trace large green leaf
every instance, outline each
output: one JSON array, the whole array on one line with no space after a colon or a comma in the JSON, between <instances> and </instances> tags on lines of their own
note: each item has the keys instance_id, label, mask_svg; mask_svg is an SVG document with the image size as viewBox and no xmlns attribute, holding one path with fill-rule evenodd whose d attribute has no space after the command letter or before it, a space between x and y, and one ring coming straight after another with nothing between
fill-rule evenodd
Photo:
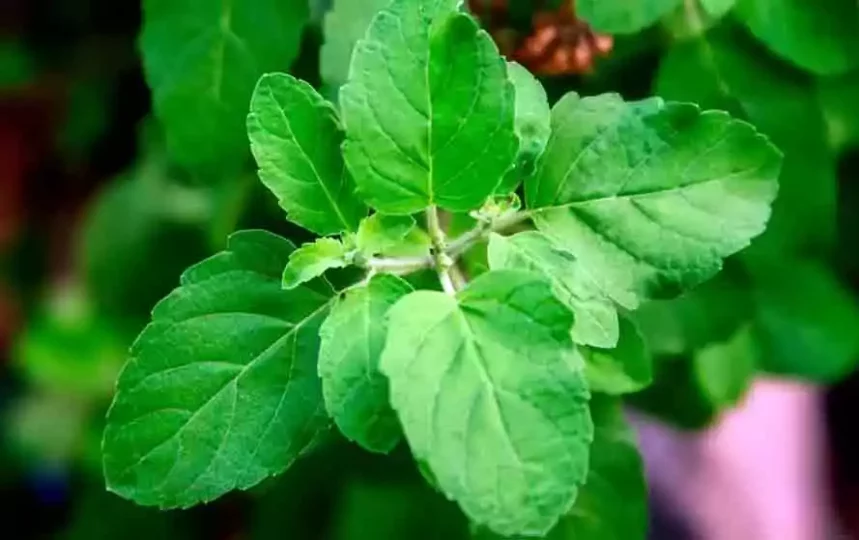
<instances>
[{"instance_id":1,"label":"large green leaf","mask_svg":"<svg viewBox=\"0 0 859 540\"><path fill-rule=\"evenodd\" d=\"M615 347L619 336L618 316L614 305L605 293L600 289L595 280L573 255L560 249L541 232L529 231L506 237L494 234L490 237L488 253L489 264L492 269L519 269L539 272L551 281L556 296L572 310L575 316L572 336L575 342L604 348Z\"/></svg>"},{"instance_id":2,"label":"large green leaf","mask_svg":"<svg viewBox=\"0 0 859 540\"><path fill-rule=\"evenodd\" d=\"M340 99L346 131L345 158L365 200L381 212L392 214L410 214L433 204L452 211L465 211L478 208L498 185L517 155L518 142L514 126L515 91L507 76L507 66L492 40L469 15L456 11L458 0L395 0L373 20L364 39L358 42L353 55L349 81L341 90Z\"/></svg>"},{"instance_id":3,"label":"large green leaf","mask_svg":"<svg viewBox=\"0 0 859 540\"><path fill-rule=\"evenodd\" d=\"M590 409L595 427L594 439L591 449L590 467L585 485L581 488L574 506L552 531L545 536L545 540L641 540L646 537L648 517L647 492L642 459L638 451L633 431L624 419L620 400L596 394L592 397ZM498 540L504 538L483 530L472 537L476 540ZM516 540L526 540L530 537L517 537Z\"/></svg>"},{"instance_id":4,"label":"large green leaf","mask_svg":"<svg viewBox=\"0 0 859 540\"><path fill-rule=\"evenodd\" d=\"M391 400L415 457L428 465L443 493L457 501L471 520L500 534L544 534L569 510L587 473L588 453L594 430L588 409L589 394L581 365L570 337L573 315L554 297L550 284L535 273L507 270L490 272L477 278L455 297L432 291L417 291L400 300L389 312L389 332L380 367L391 383Z\"/></svg>"},{"instance_id":5,"label":"large green leaf","mask_svg":"<svg viewBox=\"0 0 859 540\"><path fill-rule=\"evenodd\" d=\"M117 395L108 415L104 439L104 469L109 490L141 504L165 507L184 507L211 500L233 489L246 489L272 475L282 472L328 430L316 367L319 340L318 331L332 298L306 286L285 292L281 288L281 271L293 247L288 241L262 231L244 231L231 236L228 249L188 270L182 277L182 285L155 307L151 321L131 348L131 359L120 376Z\"/></svg>"},{"instance_id":6,"label":"large green leaf","mask_svg":"<svg viewBox=\"0 0 859 540\"><path fill-rule=\"evenodd\" d=\"M328 412L345 436L371 451L388 452L399 442L401 431L388 401L388 382L377 369L387 334L386 313L399 299L413 290L409 284L396 276L383 274L373 277L368 284L348 290L335 306L320 329L321 343L318 368L323 386L323 394Z\"/></svg>"},{"instance_id":7,"label":"large green leaf","mask_svg":"<svg viewBox=\"0 0 859 540\"><path fill-rule=\"evenodd\" d=\"M816 0L812 2L805 0L738 0L734 12L756 37L776 53L804 69L820 75L830 75L843 73L859 65L859 5L853 0Z\"/></svg>"},{"instance_id":8,"label":"large green leaf","mask_svg":"<svg viewBox=\"0 0 859 540\"><path fill-rule=\"evenodd\" d=\"M683 0L578 0L576 7L578 15L598 30L609 33L624 34L636 32L654 24L680 4Z\"/></svg>"},{"instance_id":9,"label":"large green leaf","mask_svg":"<svg viewBox=\"0 0 859 540\"><path fill-rule=\"evenodd\" d=\"M766 247L768 251L814 247L831 245L834 237L837 193L836 164L829 147L825 120L817 103L816 82L812 77L795 69L774 57L748 36L729 25L721 25L697 39L677 44L662 58L656 82L656 93L666 99L696 102L702 107L724 109L745 117L772 140L786 156L779 179L779 195L773 206L773 214L766 232L756 244L756 248ZM795 122L785 122L785 118L792 118Z\"/></svg>"},{"instance_id":10,"label":"large green leaf","mask_svg":"<svg viewBox=\"0 0 859 540\"><path fill-rule=\"evenodd\" d=\"M335 0L332 7L325 16L323 28L324 36L324 42L320 51L320 70L323 80L328 84L334 87L339 87L347 81L352 53L356 42L364 36L374 16L392 0Z\"/></svg>"},{"instance_id":11,"label":"large green leaf","mask_svg":"<svg viewBox=\"0 0 859 540\"><path fill-rule=\"evenodd\" d=\"M144 21L141 44L147 81L152 89L156 114L165 126L171 152L177 160L189 166L229 163L238 166L248 151L243 126L249 100L256 81L264 72L287 68L297 53L302 29L308 17L308 2L304 0L145 0L143 8Z\"/></svg>"},{"instance_id":12,"label":"large green leaf","mask_svg":"<svg viewBox=\"0 0 859 540\"><path fill-rule=\"evenodd\" d=\"M657 98L627 103L613 93L586 99L570 93L553 108L553 134L534 176L525 181L526 203L535 211L536 226L581 261L603 290L624 307L635 308L643 299L673 296L712 277L721 268L722 259L742 249L764 230L776 192L781 154L750 125L719 111L701 112L694 104L665 102Z\"/></svg>"},{"instance_id":13,"label":"large green leaf","mask_svg":"<svg viewBox=\"0 0 859 540\"><path fill-rule=\"evenodd\" d=\"M590 388L594 391L613 395L629 393L640 390L650 384L653 378L652 360L641 335L633 322L625 317L620 319L620 329L619 340L614 348L582 347L582 353L585 359L586 373Z\"/></svg>"},{"instance_id":14,"label":"large green leaf","mask_svg":"<svg viewBox=\"0 0 859 540\"><path fill-rule=\"evenodd\" d=\"M343 137L334 108L306 83L286 74L274 73L262 77L254 91L247 123L247 129L253 153L259 167L260 180L276 195L280 204L286 211L290 220L320 235L325 235L357 230L359 221L366 215L367 209L355 194L355 185L342 160L340 149Z\"/></svg>"}]
</instances>

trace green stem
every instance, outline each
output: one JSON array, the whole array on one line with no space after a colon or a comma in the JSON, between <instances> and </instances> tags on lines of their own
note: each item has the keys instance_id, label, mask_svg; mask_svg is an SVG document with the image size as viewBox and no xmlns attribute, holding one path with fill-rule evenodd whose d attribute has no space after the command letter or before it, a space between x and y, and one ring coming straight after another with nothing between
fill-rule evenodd
<instances>
[{"instance_id":1,"label":"green stem","mask_svg":"<svg viewBox=\"0 0 859 540\"><path fill-rule=\"evenodd\" d=\"M441 227L437 207L431 205L426 211L426 220L427 230L432 243L431 252L433 263L444 291L448 294L456 295L456 288L450 275L450 269L454 262L452 258L447 254L447 243L445 233Z\"/></svg>"},{"instance_id":2,"label":"green stem","mask_svg":"<svg viewBox=\"0 0 859 540\"><path fill-rule=\"evenodd\" d=\"M449 266L458 261L460 257L471 249L474 245L488 237L491 232L502 233L532 217L532 213L527 211L511 212L505 214L490 222L482 222L472 229L450 242L446 240L444 233L439 226L437 209L433 208L427 210L427 227L433 246L431 255L423 257L414 257L392 258L377 257L369 259L365 266L374 269L379 272L386 272L400 275L409 274L427 268L438 267L439 257L443 256L450 261L441 261Z\"/></svg>"}]
</instances>

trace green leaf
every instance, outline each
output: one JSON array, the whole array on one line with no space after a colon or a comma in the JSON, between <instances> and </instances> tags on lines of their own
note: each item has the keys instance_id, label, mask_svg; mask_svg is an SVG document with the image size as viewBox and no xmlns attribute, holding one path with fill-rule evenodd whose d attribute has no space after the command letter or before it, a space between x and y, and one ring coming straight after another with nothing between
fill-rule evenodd
<instances>
[{"instance_id":1,"label":"green leaf","mask_svg":"<svg viewBox=\"0 0 859 540\"><path fill-rule=\"evenodd\" d=\"M620 399L595 394L589 405L595 428L588 475L571 510L545 538L545 540L643 540L646 536L648 521L647 491L642 458L638 451L633 431L624 418ZM482 531L472 538L476 540L499 540L503 537ZM515 537L515 540L525 540L530 537Z\"/></svg>"},{"instance_id":2,"label":"green leaf","mask_svg":"<svg viewBox=\"0 0 859 540\"><path fill-rule=\"evenodd\" d=\"M414 213L434 204L451 211L466 211L478 208L499 184L503 176L513 165L519 147L515 129L515 91L508 79L506 64L492 40L469 15L457 12L458 0L395 0L375 17L365 37L357 43L352 60L349 82L341 89L340 98L346 133L344 156L364 199L380 212L397 215Z\"/></svg>"},{"instance_id":3,"label":"green leaf","mask_svg":"<svg viewBox=\"0 0 859 540\"><path fill-rule=\"evenodd\" d=\"M400 441L401 433L397 420L388 402L388 382L377 369L385 342L387 331L386 313L399 299L413 290L409 284L396 276L383 274L373 277L367 285L348 290L341 301L336 304L320 329L321 343L318 369L323 385L323 394L328 412L344 435L370 451L388 453Z\"/></svg>"},{"instance_id":4,"label":"green leaf","mask_svg":"<svg viewBox=\"0 0 859 540\"><path fill-rule=\"evenodd\" d=\"M614 347L618 343L619 329L617 312L612 302L596 283L596 279L588 273L586 268L571 254L560 249L542 233L535 231L526 231L507 238L494 233L490 238L488 255L490 268L494 270L507 269L518 269L538 272L551 282L556 296L570 308L576 316L572 332L573 340L577 343L604 348Z\"/></svg>"},{"instance_id":5,"label":"green leaf","mask_svg":"<svg viewBox=\"0 0 859 540\"><path fill-rule=\"evenodd\" d=\"M702 389L719 408L727 408L737 405L752 383L760 356L757 338L751 325L747 324L742 327L729 339L723 342L713 343L697 351L693 359L693 368Z\"/></svg>"},{"instance_id":6,"label":"green leaf","mask_svg":"<svg viewBox=\"0 0 859 540\"><path fill-rule=\"evenodd\" d=\"M745 117L772 140L784 154L784 162L779 179L779 195L773 206L773 214L765 233L755 244L755 250L763 248L770 252L776 251L816 249L832 245L836 230L835 220L837 197L836 165L827 140L826 123L819 107L812 105L817 101L815 81L808 75L792 68L770 54L745 33L725 24L705 34L702 38L674 45L660 64L656 87L657 93L667 99L695 102L706 108L725 109ZM795 122L785 122L784 118L793 118ZM803 125L803 130L795 129L795 125Z\"/></svg>"},{"instance_id":7,"label":"green leaf","mask_svg":"<svg viewBox=\"0 0 859 540\"><path fill-rule=\"evenodd\" d=\"M145 0L143 7L144 22L141 45L147 81L152 90L155 112L165 127L172 155L181 163L190 166L230 164L238 166L247 153L247 144L243 129L249 99L257 80L264 72L287 68L297 54L302 30L308 16L307 0L234 0L212 1L184 0Z\"/></svg>"},{"instance_id":8,"label":"green leaf","mask_svg":"<svg viewBox=\"0 0 859 540\"><path fill-rule=\"evenodd\" d=\"M641 335L633 322L624 317L620 319L620 338L615 348L602 349L593 347L583 347L582 351L585 361L587 379L592 391L615 395L635 392L649 385L653 378L652 360Z\"/></svg>"},{"instance_id":9,"label":"green leaf","mask_svg":"<svg viewBox=\"0 0 859 540\"><path fill-rule=\"evenodd\" d=\"M588 449L594 432L587 406L589 395L582 368L569 335L573 320L571 312L554 297L550 285L536 274L518 271L494 271L480 276L454 297L439 292L417 291L400 300L389 312L389 332L380 367L391 383L391 400L416 459L426 461L446 496L457 501L471 520L500 534L544 535L571 506L587 473Z\"/></svg>"},{"instance_id":10,"label":"green leaf","mask_svg":"<svg viewBox=\"0 0 859 540\"><path fill-rule=\"evenodd\" d=\"M380 10L388 5L391 0L334 0L332 7L325 16L323 28L324 42L320 51L320 70L322 78L326 83L334 87L339 87L347 81L352 54L356 42L364 36L373 18Z\"/></svg>"},{"instance_id":11,"label":"green leaf","mask_svg":"<svg viewBox=\"0 0 859 540\"><path fill-rule=\"evenodd\" d=\"M357 249L367 256L382 253L399 246L414 229L416 224L414 219L410 216L389 216L377 213L361 221L356 238Z\"/></svg>"},{"instance_id":12,"label":"green leaf","mask_svg":"<svg viewBox=\"0 0 859 540\"><path fill-rule=\"evenodd\" d=\"M856 53L859 48L859 6L852 0L819 0L812 2L801 0L738 0L734 11L738 17L756 37L774 52L804 69L819 75L831 75L844 73L859 65L859 57Z\"/></svg>"},{"instance_id":13,"label":"green leaf","mask_svg":"<svg viewBox=\"0 0 859 540\"><path fill-rule=\"evenodd\" d=\"M340 149L343 137L334 107L320 96L310 85L287 74L273 73L262 77L253 93L247 123L247 130L262 183L276 195L280 204L287 212L290 220L320 235L335 234L344 231L356 231L359 221L367 214L367 209L355 194L355 185L342 160Z\"/></svg>"},{"instance_id":14,"label":"green leaf","mask_svg":"<svg viewBox=\"0 0 859 540\"><path fill-rule=\"evenodd\" d=\"M643 462L636 445L634 432L624 419L620 399L596 395L592 398L590 411L595 426L594 439L591 449L590 469L585 485L581 488L578 499L569 514L549 536L547 540L605 540L609 539L642 540L646 537L648 522L648 504Z\"/></svg>"},{"instance_id":15,"label":"green leaf","mask_svg":"<svg viewBox=\"0 0 859 540\"><path fill-rule=\"evenodd\" d=\"M665 102L657 98L627 104L614 94L584 99L571 92L553 108L553 134L536 174L525 182L526 202L535 212L536 226L576 257L605 292L624 307L634 308L644 299L674 296L714 276L720 269L724 258L744 248L764 230L777 189L776 179L781 163L781 153L750 125L719 111L702 112L692 104Z\"/></svg>"},{"instance_id":16,"label":"green leaf","mask_svg":"<svg viewBox=\"0 0 859 540\"><path fill-rule=\"evenodd\" d=\"M576 4L577 15L599 31L616 34L630 34L651 26L678 6L683 0L578 0Z\"/></svg>"},{"instance_id":17,"label":"green leaf","mask_svg":"<svg viewBox=\"0 0 859 540\"><path fill-rule=\"evenodd\" d=\"M761 274L755 288L757 305L757 326L762 348L762 367L766 370L778 374L795 376L821 383L832 383L847 375L856 365L859 355L859 309L853 296L828 269L812 262L794 260L782 261L760 269Z\"/></svg>"},{"instance_id":18,"label":"green leaf","mask_svg":"<svg viewBox=\"0 0 859 540\"><path fill-rule=\"evenodd\" d=\"M344 246L340 241L330 238L319 238L315 242L306 244L291 253L287 264L282 275L282 285L284 289L289 290L293 289L324 274L327 270L346 267L348 263Z\"/></svg>"},{"instance_id":19,"label":"green leaf","mask_svg":"<svg viewBox=\"0 0 859 540\"><path fill-rule=\"evenodd\" d=\"M285 292L281 288L281 271L293 247L289 242L264 231L245 231L231 236L228 249L189 269L182 277L182 285L155 307L151 321L131 348L131 359L120 376L117 394L109 412L104 437L104 469L109 490L138 503L168 508L185 507L211 500L235 489L246 489L272 475L280 473L329 430L316 369L319 329L332 298L306 286Z\"/></svg>"},{"instance_id":20,"label":"green leaf","mask_svg":"<svg viewBox=\"0 0 859 540\"><path fill-rule=\"evenodd\" d=\"M551 129L550 122L551 112L546 93L539 81L525 68L515 62L508 62L508 75L515 88L515 129L520 142L519 152L514 169L507 172L501 184L497 189L496 193L509 193L515 191L519 184L524 178L533 173L534 165L543 152L549 139Z\"/></svg>"}]
</instances>

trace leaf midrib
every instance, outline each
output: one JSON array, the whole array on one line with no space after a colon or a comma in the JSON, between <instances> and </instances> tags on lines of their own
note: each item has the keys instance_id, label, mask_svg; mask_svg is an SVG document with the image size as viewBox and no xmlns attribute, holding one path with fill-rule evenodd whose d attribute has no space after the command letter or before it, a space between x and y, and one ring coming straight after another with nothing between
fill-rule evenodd
<instances>
[{"instance_id":1,"label":"leaf midrib","mask_svg":"<svg viewBox=\"0 0 859 540\"><path fill-rule=\"evenodd\" d=\"M290 338L306 324L330 306L331 302L337 297L335 296L325 302L306 317L293 326L283 335L274 341L239 370L234 377L228 379L221 388L214 392L210 398L195 410L187 420L174 433L155 445L135 462L121 471L116 478L122 478L151 456L155 452L181 435L190 423L227 388L238 383L239 379L251 369L261 357ZM176 461L161 483L149 491L157 493L169 479ZM116 429L121 430L132 422L128 422ZM227 426L227 435L232 428L232 423ZM290 387L288 382L283 394ZM235 477L234 483L238 483L239 477ZM213 455L212 462L217 457Z\"/></svg>"},{"instance_id":2,"label":"leaf midrib","mask_svg":"<svg viewBox=\"0 0 859 540\"><path fill-rule=\"evenodd\" d=\"M352 226L348 221L342 212L337 202L326 184L323 180L314 162L307 153L303 145L299 140L295 133L282 105L275 95L272 84L265 85L270 98L274 103L295 145L310 167L319 185L339 220L344 226L347 231L354 232ZM300 88L298 93L307 100L308 105L314 109L320 108L307 93L305 88ZM341 181L343 174L347 174L344 164L341 173ZM299 85L304 84L299 81ZM261 123L259 127L263 127Z\"/></svg>"}]
</instances>

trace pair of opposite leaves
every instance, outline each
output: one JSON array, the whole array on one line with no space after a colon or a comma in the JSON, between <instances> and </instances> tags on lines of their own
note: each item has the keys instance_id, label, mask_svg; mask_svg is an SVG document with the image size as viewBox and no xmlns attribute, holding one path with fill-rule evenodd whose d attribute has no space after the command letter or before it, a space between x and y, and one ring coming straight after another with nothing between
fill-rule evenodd
<instances>
[{"instance_id":1,"label":"pair of opposite leaves","mask_svg":"<svg viewBox=\"0 0 859 540\"><path fill-rule=\"evenodd\" d=\"M283 469L327 433L328 423L316 373L319 328L332 306L333 292L315 281L290 291L281 291L279 278L292 246L261 233L243 233L234 238L230 249L188 271L180 288L158 305L121 378L105 437L105 468L110 488L142 503L176 507L209 500L235 488L246 488ZM281 74L263 78L255 95L248 127L263 182L276 194L294 221L322 235L355 229L367 210L353 192L352 172L364 199L379 211L397 214L416 212L432 203L457 211L475 208L498 187L518 155L520 95L507 81L507 68L488 39L466 15L453 13L453 2L399 0L380 14L356 49L350 83L342 90L346 164L340 156L341 137L333 110L307 86ZM391 382L391 401L415 456L428 463L443 490L459 502L472 519L505 534L545 532L570 507L587 472L592 425L587 408L588 389L569 334L573 320L568 303L557 300L558 285L533 272L491 271L454 297L418 290L397 301L390 319L397 327L386 336L381 368ZM539 229L576 259L576 272L589 277L592 297L632 308L641 300L690 287L718 271L722 258L736 251L762 230L775 189L779 154L747 124L685 104L668 104L656 99L628 105L615 96L582 99L570 94L552 110L551 136L534 174L526 179L525 194ZM351 373L320 355L319 369L326 380L341 379L350 390ZM361 422L360 408L345 398L342 413ZM371 282L399 288L396 277L382 276ZM340 417L329 396L329 412Z\"/></svg>"}]
</instances>

